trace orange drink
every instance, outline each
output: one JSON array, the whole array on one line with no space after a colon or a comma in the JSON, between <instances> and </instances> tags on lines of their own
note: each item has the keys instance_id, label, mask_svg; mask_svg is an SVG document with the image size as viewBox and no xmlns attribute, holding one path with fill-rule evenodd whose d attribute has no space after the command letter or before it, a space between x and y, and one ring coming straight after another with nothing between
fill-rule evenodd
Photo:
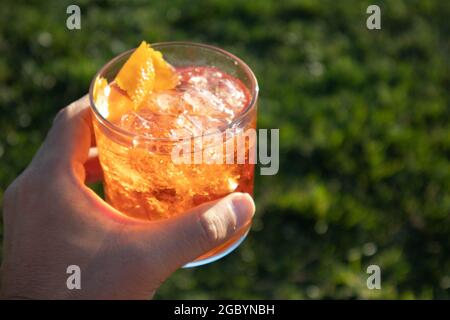
<instances>
[{"instance_id":1,"label":"orange drink","mask_svg":"<svg viewBox=\"0 0 450 320\"><path fill-rule=\"evenodd\" d=\"M114 207L124 214L134 218L146 220L169 219L205 202L215 200L235 191L253 194L254 167L256 116L257 82L250 68L238 58L223 50L210 46L192 43L173 42L150 45L143 43L139 48L128 51L113 59L101 69L92 82L90 92L91 104L94 115L94 127L100 162L104 173L104 188L106 200ZM196 266L214 261L230 252L242 242L250 226L246 226L238 236L186 266Z\"/></svg>"}]
</instances>

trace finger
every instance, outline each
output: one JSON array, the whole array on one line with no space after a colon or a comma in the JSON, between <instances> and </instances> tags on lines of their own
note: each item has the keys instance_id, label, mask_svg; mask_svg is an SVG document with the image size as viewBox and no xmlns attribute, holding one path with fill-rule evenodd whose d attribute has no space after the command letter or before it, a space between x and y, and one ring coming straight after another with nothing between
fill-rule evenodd
<instances>
[{"instance_id":1,"label":"finger","mask_svg":"<svg viewBox=\"0 0 450 320\"><path fill-rule=\"evenodd\" d=\"M70 164L76 162L83 164L88 158L88 154L92 139L92 131L91 113L89 109L89 103L88 96L86 95L63 109L59 112L55 119L52 127L43 146L45 153L52 156L57 156L59 162Z\"/></svg>"},{"instance_id":2,"label":"finger","mask_svg":"<svg viewBox=\"0 0 450 320\"><path fill-rule=\"evenodd\" d=\"M95 183L102 180L103 178L103 173L98 156L98 153L97 148L90 148L88 158L86 162L84 163L85 173L86 171L85 183L89 184L90 183Z\"/></svg>"},{"instance_id":3,"label":"finger","mask_svg":"<svg viewBox=\"0 0 450 320\"><path fill-rule=\"evenodd\" d=\"M62 159L71 162L76 161L82 163L87 160L90 147L92 143L92 137L93 131L92 127L91 112L88 105L90 105L88 96L87 94L60 111L54 121L54 125L49 135L53 135L55 140L55 147L61 154Z\"/></svg>"},{"instance_id":4,"label":"finger","mask_svg":"<svg viewBox=\"0 0 450 320\"><path fill-rule=\"evenodd\" d=\"M234 193L220 200L200 206L181 216L170 219L164 220L149 227L152 230L148 230L142 234L142 240L145 243L158 243L158 256L171 271L172 271L185 264L194 260L198 257L236 237L243 234L250 224L255 211L255 206L253 200L250 195L243 193ZM154 252L149 252L149 255L154 255Z\"/></svg>"}]
</instances>

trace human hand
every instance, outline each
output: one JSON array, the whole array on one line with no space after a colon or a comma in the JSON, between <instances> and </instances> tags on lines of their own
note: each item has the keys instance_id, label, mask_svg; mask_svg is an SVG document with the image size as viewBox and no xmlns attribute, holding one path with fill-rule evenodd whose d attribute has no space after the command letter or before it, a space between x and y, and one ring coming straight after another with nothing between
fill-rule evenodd
<instances>
[{"instance_id":1,"label":"human hand","mask_svg":"<svg viewBox=\"0 0 450 320\"><path fill-rule=\"evenodd\" d=\"M4 224L4 244L1 280L1 294L5 298L54 299L145 299L153 296L155 291L168 276L181 266L225 242L248 226L255 211L253 200L248 194L234 193L220 200L202 205L182 215L170 219L149 222L132 219L115 210L95 194L85 183L99 179L101 171L95 152L88 98L84 97L59 112L46 139L28 167L9 187L4 194L3 220ZM81 270L81 290L69 290L66 285L67 275L66 270L69 265L78 265Z\"/></svg>"}]
</instances>

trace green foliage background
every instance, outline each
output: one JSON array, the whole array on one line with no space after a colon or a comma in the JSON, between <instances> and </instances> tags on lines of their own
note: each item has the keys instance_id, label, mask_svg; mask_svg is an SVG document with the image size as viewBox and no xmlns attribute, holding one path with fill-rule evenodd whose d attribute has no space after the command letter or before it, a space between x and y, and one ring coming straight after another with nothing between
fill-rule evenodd
<instances>
[{"instance_id":1,"label":"green foliage background","mask_svg":"<svg viewBox=\"0 0 450 320\"><path fill-rule=\"evenodd\" d=\"M246 1L224 0L198 1L9 1L2 1L0 13L0 194L27 165L43 139L57 110L87 92L92 77L103 64L119 53L135 46L144 39L150 42L178 40L199 41L219 46L243 58L256 73L260 83L259 124L260 128L280 128L280 170L277 176L258 176L256 182L257 213L252 231L243 245L231 255L212 265L190 270L180 270L160 288L156 298L449 298L450 276L450 142L449 1L351 1L322 0ZM66 6L73 3L80 5L82 12L82 30L70 32L66 27ZM366 267L371 264L380 265L382 272L382 290L369 291L366 287ZM368 4L379 4L382 12L382 30L370 31L365 28ZM52 178L43 176L49 184Z\"/></svg>"}]
</instances>

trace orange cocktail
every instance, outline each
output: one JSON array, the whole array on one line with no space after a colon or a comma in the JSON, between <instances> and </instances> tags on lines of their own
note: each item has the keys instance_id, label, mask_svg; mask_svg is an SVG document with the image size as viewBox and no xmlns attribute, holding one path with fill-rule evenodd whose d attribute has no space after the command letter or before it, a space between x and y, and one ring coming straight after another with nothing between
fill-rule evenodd
<instances>
[{"instance_id":1,"label":"orange cocktail","mask_svg":"<svg viewBox=\"0 0 450 320\"><path fill-rule=\"evenodd\" d=\"M98 73L91 86L91 100L94 113L94 126L100 161L104 172L104 187L106 200L122 213L138 219L153 220L168 218L186 211L202 203L217 199L236 191L253 194L254 162L250 161L255 150L255 136L251 134L256 128L256 102L258 89L255 77L249 68L242 61L221 49L199 44L174 42L150 45L143 44L137 49L126 52L112 60ZM234 249L242 240L250 226L240 231L239 236L196 260L191 266L207 263L217 259Z\"/></svg>"}]
</instances>

